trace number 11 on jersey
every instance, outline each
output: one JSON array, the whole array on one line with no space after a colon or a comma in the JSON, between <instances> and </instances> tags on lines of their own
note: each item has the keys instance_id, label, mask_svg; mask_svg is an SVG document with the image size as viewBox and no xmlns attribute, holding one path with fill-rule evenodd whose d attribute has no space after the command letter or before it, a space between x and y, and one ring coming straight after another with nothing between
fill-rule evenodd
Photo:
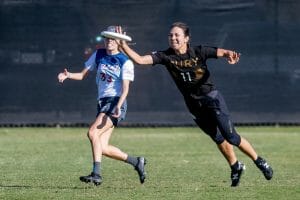
<instances>
[{"instance_id":1,"label":"number 11 on jersey","mask_svg":"<svg viewBox=\"0 0 300 200\"><path fill-rule=\"evenodd\" d=\"M191 76L189 72L183 72L179 73L181 74L184 81L184 82L188 81L191 82L192 80L191 81Z\"/></svg>"}]
</instances>

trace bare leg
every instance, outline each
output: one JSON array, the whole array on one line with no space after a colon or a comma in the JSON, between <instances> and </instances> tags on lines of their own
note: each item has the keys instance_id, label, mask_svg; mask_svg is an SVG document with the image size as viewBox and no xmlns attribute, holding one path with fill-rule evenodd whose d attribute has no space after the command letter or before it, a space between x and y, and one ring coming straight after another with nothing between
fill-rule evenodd
<instances>
[{"instance_id":1,"label":"bare leg","mask_svg":"<svg viewBox=\"0 0 300 200\"><path fill-rule=\"evenodd\" d=\"M226 159L230 166L232 166L235 162L236 164L237 159L234 151L233 150L233 146L225 140L223 143L219 144L218 143L218 147L221 152Z\"/></svg>"},{"instance_id":2,"label":"bare leg","mask_svg":"<svg viewBox=\"0 0 300 200\"><path fill-rule=\"evenodd\" d=\"M238 148L244 153L252 159L253 161L257 159L258 155L257 154L252 146L245 138L241 137L241 142Z\"/></svg>"},{"instance_id":3,"label":"bare leg","mask_svg":"<svg viewBox=\"0 0 300 200\"><path fill-rule=\"evenodd\" d=\"M110 129L113 125L110 119L103 113L101 113L96 119L94 123L91 125L88 133L88 137L90 141L92 150L93 157L93 161L96 162L101 162L102 156L102 147L100 137L103 133Z\"/></svg>"},{"instance_id":4,"label":"bare leg","mask_svg":"<svg viewBox=\"0 0 300 200\"><path fill-rule=\"evenodd\" d=\"M258 156L251 144L245 139L241 137L241 142L239 146L239 149L251 158L263 174L264 176L267 180L271 180L273 176L273 170L271 166L266 162L266 160Z\"/></svg>"},{"instance_id":5,"label":"bare leg","mask_svg":"<svg viewBox=\"0 0 300 200\"><path fill-rule=\"evenodd\" d=\"M115 127L112 127L110 128L101 134L100 138L102 149L102 154L106 156L117 160L124 161L127 163L132 165L137 172L138 173L141 184L143 184L145 180L146 176L145 167L146 161L144 157L135 157L129 156L118 148L109 144L109 141L114 128Z\"/></svg>"},{"instance_id":6,"label":"bare leg","mask_svg":"<svg viewBox=\"0 0 300 200\"><path fill-rule=\"evenodd\" d=\"M80 179L82 182L89 183L91 182L98 186L102 183L102 179L100 171L101 168L102 150L101 140L100 139L101 135L111 128L113 125L112 121L103 113L100 113L99 115L94 122L90 127L88 133L88 137L90 141L92 150L93 160L93 170L91 174L87 176L81 176Z\"/></svg>"},{"instance_id":7,"label":"bare leg","mask_svg":"<svg viewBox=\"0 0 300 200\"><path fill-rule=\"evenodd\" d=\"M238 162L235 154L233 150L233 145L232 145L225 140L224 142L218 145L219 148L222 153L227 160L230 166L231 170L231 182L232 180L231 186L234 187L239 185L240 179L242 174L245 169L245 165L240 162Z\"/></svg>"},{"instance_id":8,"label":"bare leg","mask_svg":"<svg viewBox=\"0 0 300 200\"><path fill-rule=\"evenodd\" d=\"M110 145L109 146L109 141L114 128L113 126L112 128L110 128L103 133L101 134L100 138L102 149L102 154L108 157L118 160L125 161L128 155L120 150L120 149L114 146Z\"/></svg>"}]
</instances>

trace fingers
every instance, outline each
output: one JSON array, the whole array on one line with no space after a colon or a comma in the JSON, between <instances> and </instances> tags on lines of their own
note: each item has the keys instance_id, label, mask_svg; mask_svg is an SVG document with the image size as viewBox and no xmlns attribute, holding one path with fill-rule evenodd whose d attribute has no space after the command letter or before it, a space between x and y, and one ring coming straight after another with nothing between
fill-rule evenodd
<instances>
[{"instance_id":1,"label":"fingers","mask_svg":"<svg viewBox=\"0 0 300 200\"><path fill-rule=\"evenodd\" d=\"M240 53L233 51L232 50L232 55L230 55L234 58L239 58L240 57Z\"/></svg>"},{"instance_id":2,"label":"fingers","mask_svg":"<svg viewBox=\"0 0 300 200\"><path fill-rule=\"evenodd\" d=\"M69 73L67 69L65 68L63 72L59 73L57 77L59 82L62 83L63 83L66 78L68 77L68 73Z\"/></svg>"},{"instance_id":3,"label":"fingers","mask_svg":"<svg viewBox=\"0 0 300 200\"><path fill-rule=\"evenodd\" d=\"M63 83L64 79L65 81L66 75L63 73L59 73L58 78L59 82L62 83Z\"/></svg>"},{"instance_id":4,"label":"fingers","mask_svg":"<svg viewBox=\"0 0 300 200\"><path fill-rule=\"evenodd\" d=\"M127 32L123 31L121 26L116 26L116 32L121 34L126 35L126 33Z\"/></svg>"},{"instance_id":5,"label":"fingers","mask_svg":"<svg viewBox=\"0 0 300 200\"><path fill-rule=\"evenodd\" d=\"M64 74L67 75L68 73L68 71L65 67L64 72Z\"/></svg>"},{"instance_id":6,"label":"fingers","mask_svg":"<svg viewBox=\"0 0 300 200\"><path fill-rule=\"evenodd\" d=\"M112 114L112 117L118 118L119 116L120 118L121 112L120 108L116 108L114 114Z\"/></svg>"},{"instance_id":7,"label":"fingers","mask_svg":"<svg viewBox=\"0 0 300 200\"><path fill-rule=\"evenodd\" d=\"M112 114L112 117L119 118L121 114L120 112L115 112L117 113Z\"/></svg>"},{"instance_id":8,"label":"fingers","mask_svg":"<svg viewBox=\"0 0 300 200\"><path fill-rule=\"evenodd\" d=\"M120 26L116 26L116 32L122 34L123 34L122 31L122 27Z\"/></svg>"},{"instance_id":9,"label":"fingers","mask_svg":"<svg viewBox=\"0 0 300 200\"><path fill-rule=\"evenodd\" d=\"M228 63L231 64L236 64L239 60L241 54L237 52L233 51L231 51L229 56L228 59Z\"/></svg>"},{"instance_id":10,"label":"fingers","mask_svg":"<svg viewBox=\"0 0 300 200\"><path fill-rule=\"evenodd\" d=\"M117 118L119 118L120 115L118 114L113 114L112 117Z\"/></svg>"}]
</instances>

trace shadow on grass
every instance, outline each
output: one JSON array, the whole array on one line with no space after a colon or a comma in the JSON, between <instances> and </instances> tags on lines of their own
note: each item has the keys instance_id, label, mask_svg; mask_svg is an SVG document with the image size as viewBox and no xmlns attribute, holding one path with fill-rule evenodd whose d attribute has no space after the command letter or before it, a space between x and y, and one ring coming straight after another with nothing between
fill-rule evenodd
<instances>
[{"instance_id":1,"label":"shadow on grass","mask_svg":"<svg viewBox=\"0 0 300 200\"><path fill-rule=\"evenodd\" d=\"M20 189L49 189L47 190L52 189L73 189L84 190L89 189L98 188L99 186L98 187L91 184L90 185L86 185L81 187L77 186L68 186L70 187L66 186L38 186L22 185L4 185L0 184L0 189L3 188Z\"/></svg>"}]
</instances>

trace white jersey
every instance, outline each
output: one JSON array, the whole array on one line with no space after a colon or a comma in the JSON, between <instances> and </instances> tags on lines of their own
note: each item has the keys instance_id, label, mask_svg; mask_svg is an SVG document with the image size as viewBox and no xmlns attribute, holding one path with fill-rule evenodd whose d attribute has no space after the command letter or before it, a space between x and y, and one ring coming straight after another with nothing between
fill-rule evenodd
<instances>
[{"instance_id":1,"label":"white jersey","mask_svg":"<svg viewBox=\"0 0 300 200\"><path fill-rule=\"evenodd\" d=\"M98 99L106 97L111 97L120 96L122 92L122 80L127 80L134 81L134 67L133 63L124 53L120 53L113 55L108 55L105 49L99 49L95 51L85 63L85 67L90 71L97 70L96 75L96 82L98 90Z\"/></svg>"}]
</instances>

